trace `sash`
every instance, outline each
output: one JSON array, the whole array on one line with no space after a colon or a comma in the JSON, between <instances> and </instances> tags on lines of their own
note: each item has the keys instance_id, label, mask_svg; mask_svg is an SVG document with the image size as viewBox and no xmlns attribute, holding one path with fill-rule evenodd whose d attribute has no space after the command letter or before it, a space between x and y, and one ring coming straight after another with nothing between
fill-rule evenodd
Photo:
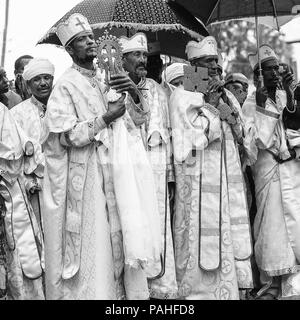
<instances>
[{"instance_id":1,"label":"sash","mask_svg":"<svg viewBox=\"0 0 300 320\"><path fill-rule=\"evenodd\" d=\"M87 169L87 162L88 150L92 147L89 145L83 148L70 148L68 175L66 211L65 233L64 246L62 279L70 279L77 273L80 267L81 245L82 236L81 231L82 219L83 197L83 192L86 179Z\"/></svg>"},{"instance_id":2,"label":"sash","mask_svg":"<svg viewBox=\"0 0 300 320\"><path fill-rule=\"evenodd\" d=\"M3 196L6 202L7 210L7 214L5 218L6 221L7 233L12 236L10 246L14 247L16 246L22 269L25 276L30 279L37 279L42 275L43 271L41 257L43 254L43 242L39 228L34 214L18 179L15 183Z\"/></svg>"},{"instance_id":3,"label":"sash","mask_svg":"<svg viewBox=\"0 0 300 320\"><path fill-rule=\"evenodd\" d=\"M233 249L235 260L247 260L252 254L252 248L250 226L248 214L248 207L246 197L245 187L241 169L241 165L237 148L229 127L224 129L225 139L225 161L227 177L227 182L230 218L231 232L231 236L233 244Z\"/></svg>"},{"instance_id":4,"label":"sash","mask_svg":"<svg viewBox=\"0 0 300 320\"><path fill-rule=\"evenodd\" d=\"M200 153L202 165L199 186L199 267L207 271L211 271L219 268L221 259L221 231L222 195L222 184L223 162L223 142L216 140L207 147L204 152Z\"/></svg>"}]
</instances>

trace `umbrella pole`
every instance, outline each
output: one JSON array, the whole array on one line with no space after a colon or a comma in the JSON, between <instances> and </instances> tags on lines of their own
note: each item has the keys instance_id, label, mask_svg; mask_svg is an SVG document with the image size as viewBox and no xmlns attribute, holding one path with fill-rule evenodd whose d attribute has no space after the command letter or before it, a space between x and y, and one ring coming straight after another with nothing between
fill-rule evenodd
<instances>
[{"instance_id":1,"label":"umbrella pole","mask_svg":"<svg viewBox=\"0 0 300 320\"><path fill-rule=\"evenodd\" d=\"M260 84L261 82L261 86L264 86L263 79L261 64L259 48L260 46L259 35L258 28L258 24L257 7L257 0L255 0L255 27L256 33L257 51L258 59L259 75L259 79L258 77Z\"/></svg>"}]
</instances>

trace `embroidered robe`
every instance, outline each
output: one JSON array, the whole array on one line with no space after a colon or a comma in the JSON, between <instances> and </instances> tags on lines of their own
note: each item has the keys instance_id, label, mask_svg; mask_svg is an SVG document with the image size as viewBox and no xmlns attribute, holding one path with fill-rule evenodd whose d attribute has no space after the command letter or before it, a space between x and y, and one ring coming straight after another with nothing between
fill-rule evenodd
<instances>
[{"instance_id":1,"label":"embroidered robe","mask_svg":"<svg viewBox=\"0 0 300 320\"><path fill-rule=\"evenodd\" d=\"M243 106L243 114L245 122L245 145L249 163L252 167L255 184L257 211L254 223L255 257L259 269L269 277L282 275L281 288L283 297L289 297L300 294L298 282L300 277L300 244L299 240L300 224L299 220L300 204L299 198L300 186L300 167L298 143L288 139L282 120L282 114L287 102L285 90L276 90L276 103L269 97L266 102L266 107L262 108L256 105L255 92L247 98ZM285 160L291 156L288 150L288 143L297 150L297 159L285 162L281 164L276 161L275 157ZM265 283L270 286L270 280Z\"/></svg>"},{"instance_id":2,"label":"embroidered robe","mask_svg":"<svg viewBox=\"0 0 300 320\"><path fill-rule=\"evenodd\" d=\"M43 264L42 249L43 243L42 236L30 204L23 186L23 173L24 163L23 152L25 144L28 140L20 128L18 128L11 115L4 106L0 103L0 173L2 178L0 188L1 196L4 198L7 211L5 218L6 235L9 248L7 252L8 292L8 298L21 300L38 299L44 299L43 284L42 286Z\"/></svg>"},{"instance_id":3,"label":"embroidered robe","mask_svg":"<svg viewBox=\"0 0 300 320\"><path fill-rule=\"evenodd\" d=\"M251 249L251 244L246 196L237 143L235 136L242 133L242 126L241 119L233 128L226 122L220 120L219 111L210 105L205 103L201 93L189 92L177 87L171 96L170 101L170 117L172 129L176 186L174 226L173 225L175 253L176 271L180 297L188 299L199 299L220 300L239 299L238 288L252 288L252 276L250 263ZM238 112L239 106L235 98L226 90L227 95Z\"/></svg>"}]
</instances>

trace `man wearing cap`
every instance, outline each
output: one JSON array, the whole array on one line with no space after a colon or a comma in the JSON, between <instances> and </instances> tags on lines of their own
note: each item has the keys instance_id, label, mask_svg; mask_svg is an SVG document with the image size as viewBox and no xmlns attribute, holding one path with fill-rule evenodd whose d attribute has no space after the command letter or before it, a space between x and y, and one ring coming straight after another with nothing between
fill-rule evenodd
<instances>
[{"instance_id":1,"label":"man wearing cap","mask_svg":"<svg viewBox=\"0 0 300 320\"><path fill-rule=\"evenodd\" d=\"M176 62L166 67L167 68L163 71L162 78L162 85L166 92L168 96L169 98L171 94L177 87L183 87L184 70L184 66L188 64Z\"/></svg>"},{"instance_id":2,"label":"man wearing cap","mask_svg":"<svg viewBox=\"0 0 300 320\"><path fill-rule=\"evenodd\" d=\"M300 189L299 176L300 172L299 157L299 138L294 133L289 137L292 132L285 128L282 120L284 111L293 114L295 110L292 85L293 81L293 76L288 70L281 75L284 90L277 90L280 79L278 59L273 49L269 46L264 44L259 48L264 86L259 75L258 53L249 54L249 61L254 73L254 79L257 86L256 92L247 98L243 106L243 111L246 131L245 142L245 147L248 159L248 164L252 166L255 184L257 209L254 225L255 255L257 265L260 271L260 278L262 287L257 296L258 299L264 299L289 298L300 295L299 282L300 243L299 239L300 225L298 217L300 208L299 195Z\"/></svg>"},{"instance_id":3,"label":"man wearing cap","mask_svg":"<svg viewBox=\"0 0 300 320\"><path fill-rule=\"evenodd\" d=\"M240 104L241 108L248 95L248 86L249 86L247 77L241 73L228 73L225 78L225 88L231 92L236 98Z\"/></svg>"},{"instance_id":4,"label":"man wearing cap","mask_svg":"<svg viewBox=\"0 0 300 320\"><path fill-rule=\"evenodd\" d=\"M161 86L152 79L146 78L147 55L148 51L147 39L144 33L139 32L129 38L124 36L120 37L120 42L122 46L123 58L123 69L128 72L133 84L137 90L129 90L129 94L126 100L126 107L140 133L142 139L150 160L154 175L157 194L161 225L161 242L164 249L161 265L161 269L155 278L148 279L150 294L150 298L165 299L171 299L177 297L177 286L175 272L173 245L171 230L170 217L169 193L171 188L170 184L174 184L173 167L171 163L171 159L168 106L168 99Z\"/></svg>"},{"instance_id":5,"label":"man wearing cap","mask_svg":"<svg viewBox=\"0 0 300 320\"><path fill-rule=\"evenodd\" d=\"M186 53L191 65L208 69L209 82L206 93L188 91L181 88L175 89L170 99L170 116L172 131L176 184L174 227L175 251L177 278L179 286L179 296L189 299L207 299L211 300L232 299L239 299L239 289L252 288L252 276L250 262L250 257L252 253L248 219L248 215L244 184L239 155L238 145L242 143L242 127L238 103L232 94L223 87L218 71L218 54L216 40L210 36L199 42L192 41L187 44Z\"/></svg>"},{"instance_id":6,"label":"man wearing cap","mask_svg":"<svg viewBox=\"0 0 300 320\"><path fill-rule=\"evenodd\" d=\"M44 203L45 209L44 219L46 275L46 295L48 299L123 299L125 295L123 286L124 254L122 234L115 194L115 187L110 154L113 147L113 122L122 117L125 112L124 94L115 102L108 102L100 74L93 62L97 55L96 44L92 30L86 18L80 14L73 14L56 28L57 35L74 62L58 80L52 92L47 106L46 121L49 134L45 143ZM119 74L117 78L111 75L112 89L122 93L131 81L127 75ZM134 284L137 295L142 295L137 278Z\"/></svg>"},{"instance_id":7,"label":"man wearing cap","mask_svg":"<svg viewBox=\"0 0 300 320\"><path fill-rule=\"evenodd\" d=\"M18 125L32 142L34 145L34 153L32 157L26 159L24 165L25 183L25 187L28 193L29 198L40 225L42 225L42 205L43 205L41 192L42 188L44 165L44 156L42 150L42 143L47 133L45 125L45 114L47 107L47 103L52 90L54 71L54 66L48 59L40 58L34 58L24 67L23 78L31 92L32 96L19 104L10 111Z\"/></svg>"},{"instance_id":8,"label":"man wearing cap","mask_svg":"<svg viewBox=\"0 0 300 320\"><path fill-rule=\"evenodd\" d=\"M24 186L24 162L26 158L32 156L33 150L33 144L26 136L22 129L18 127L11 114L5 106L0 103L0 196L4 202L4 206L1 210L5 211L4 222L5 220L5 234L1 241L1 264L0 273L7 272L7 293L8 299L19 300L45 300L43 288L43 267L44 263L43 254L43 243L42 234L27 196ZM3 283L2 282L0 288L3 289ZM5 270L2 268L4 263ZM3 253L5 256L3 261Z\"/></svg>"}]
</instances>

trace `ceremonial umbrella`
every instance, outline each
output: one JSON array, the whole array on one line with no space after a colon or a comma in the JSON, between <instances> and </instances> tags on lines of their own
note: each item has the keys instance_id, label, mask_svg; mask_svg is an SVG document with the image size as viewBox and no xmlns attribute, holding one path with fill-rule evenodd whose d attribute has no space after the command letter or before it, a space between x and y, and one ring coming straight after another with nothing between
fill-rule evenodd
<instances>
[{"instance_id":1,"label":"ceremonial umbrella","mask_svg":"<svg viewBox=\"0 0 300 320\"><path fill-rule=\"evenodd\" d=\"M258 25L258 19L261 19L260 22L276 27L279 31L279 27L290 20L300 12L300 0L221 0L170 0L180 5L197 17L206 25L216 22L219 22L229 20L246 18L253 17L255 18L256 28L256 32L257 48L259 48ZM258 57L260 77L262 80L261 71L261 63L259 55L259 49L258 52Z\"/></svg>"},{"instance_id":2,"label":"ceremonial umbrella","mask_svg":"<svg viewBox=\"0 0 300 320\"><path fill-rule=\"evenodd\" d=\"M170 3L166 0L84 0L78 4L67 13L51 27L49 31L38 42L38 44L48 43L62 46L56 34L56 28L59 23L64 22L72 13L80 13L87 18L97 37L102 36L105 29L109 29L109 33L117 36L124 35L129 36L138 31L145 32L149 41L160 41L160 53L181 58L185 58L185 48L186 44L189 40L196 39L209 35L207 30L204 25L189 12L174 2Z\"/></svg>"}]
</instances>

